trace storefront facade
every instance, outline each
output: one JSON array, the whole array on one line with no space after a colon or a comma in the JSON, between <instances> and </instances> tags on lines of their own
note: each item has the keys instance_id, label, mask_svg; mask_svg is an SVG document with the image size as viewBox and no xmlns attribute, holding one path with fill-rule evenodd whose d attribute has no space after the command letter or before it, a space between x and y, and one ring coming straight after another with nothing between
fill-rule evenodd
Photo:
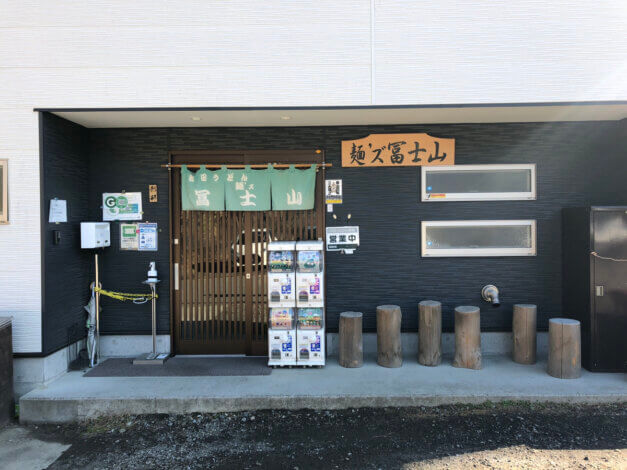
<instances>
[{"instance_id":1,"label":"storefront facade","mask_svg":"<svg viewBox=\"0 0 627 470\"><path fill-rule=\"evenodd\" d=\"M49 5L36 13L16 5L5 18L7 41L25 40L25 54L16 47L3 48L9 87L2 91L2 157L9 160L8 224L0 226L2 252L0 313L14 317L14 351L25 366L16 369L25 382L45 381L46 373L28 374L33 361L63 353L84 336L84 309L93 275L92 253L79 249L79 221L101 220L102 192L143 192L144 220L159 224L159 251L148 253L120 251L118 223L112 223L112 244L101 255L101 276L111 290L134 292L140 289L150 260L159 267L158 335L174 354L187 352L173 337L179 313L173 278L175 262L183 263L173 242L181 215L175 193L177 171L162 167L168 163L247 163L248 154L272 164L305 155L308 163L329 163L317 178L343 180L344 200L327 213L319 186L316 214L302 214L313 222L282 218L284 236L324 237L322 228L338 225L359 225L361 244L354 254L326 253L327 328L336 333L340 311L363 311L365 332L375 331L374 307L385 302L401 305L404 332L417 331L416 303L427 298L443 302L443 330L453 331L452 310L458 304L479 303L482 286L495 283L502 291L501 305L482 310L482 331L510 332L512 304L523 302L538 304L538 329L546 329L548 318L562 314L561 211L564 207L626 204L624 149L627 92L620 72L625 49L618 5L611 2L585 15L569 2L557 2L541 14L521 2L504 18L485 10L486 26L481 33L465 19L477 16L477 6L465 6L453 19L442 6L403 5L402 16L397 2L357 2L271 12L249 1L237 14L221 3L196 7L222 19L220 27L208 28L193 9L169 7L156 11L71 7L62 15ZM538 197L529 201L421 202L420 167L346 168L341 163L341 142L371 135L420 133L455 139L456 165L535 164ZM526 219L536 221L536 255L527 257L421 257L421 221ZM101 331L110 348L140 353L151 330L148 307L104 301ZM263 348L263 320L259 320L260 342L240 348L234 338L219 345L207 341L188 353L252 353ZM269 231L262 221L249 216L227 222L235 239ZM68 223L48 223L50 199L68 200ZM232 287L234 307L254 319L252 306L237 305L238 287ZM230 32L234 25L256 39L254 44ZM491 53L489 60L472 59L475 46ZM558 18L570 27L561 32L552 27L550 18ZM148 202L149 185L157 185L157 202ZM210 274L208 258L194 272ZM91 17L102 18L100 30L89 25ZM245 287L247 270L234 271ZM530 28L538 32L532 41L526 33ZM207 44L211 44L211 62L206 58ZM591 67L587 56L600 58ZM165 33L169 47L160 45ZM517 49L523 38L528 48ZM425 25L425 17L439 18ZM584 29L589 35L571 35Z\"/></svg>"}]
</instances>

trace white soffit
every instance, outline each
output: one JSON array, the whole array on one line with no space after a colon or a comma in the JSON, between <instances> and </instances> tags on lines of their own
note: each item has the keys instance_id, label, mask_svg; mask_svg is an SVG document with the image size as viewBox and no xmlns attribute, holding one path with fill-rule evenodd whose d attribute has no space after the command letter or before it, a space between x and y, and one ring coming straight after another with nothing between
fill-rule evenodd
<instances>
[{"instance_id":1,"label":"white soffit","mask_svg":"<svg viewBox=\"0 0 627 470\"><path fill-rule=\"evenodd\" d=\"M200 109L84 110L72 110L52 109L48 110L59 116L89 128L175 127L269 127L371 125L464 123L535 122L618 120L627 118L627 102L605 104L516 105L445 107L376 107L332 108L275 108L253 109L246 108Z\"/></svg>"}]
</instances>

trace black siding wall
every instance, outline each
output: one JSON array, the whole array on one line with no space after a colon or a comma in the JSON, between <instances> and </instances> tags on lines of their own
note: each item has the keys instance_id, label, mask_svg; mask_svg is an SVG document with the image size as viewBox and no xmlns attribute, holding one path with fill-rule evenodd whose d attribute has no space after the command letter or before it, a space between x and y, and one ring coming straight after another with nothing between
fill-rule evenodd
<instances>
[{"instance_id":1,"label":"black siding wall","mask_svg":"<svg viewBox=\"0 0 627 470\"><path fill-rule=\"evenodd\" d=\"M87 147L88 141L87 129L63 119L47 113L41 113L42 125L43 185L42 228L43 272L44 278L42 311L43 329L43 353L48 354L85 336L85 326L86 314L83 308L89 298L90 270L90 253L80 250L80 222L88 220L88 200L86 196L89 192ZM67 200L68 212L68 223L48 224L48 215L50 200L55 198ZM61 244L53 245L53 233L56 229L61 232Z\"/></svg>"},{"instance_id":2,"label":"black siding wall","mask_svg":"<svg viewBox=\"0 0 627 470\"><path fill-rule=\"evenodd\" d=\"M272 149L323 148L334 167L327 171L327 177L344 179L345 203L334 207L337 221L327 214L327 225L342 225L348 213L352 215L349 224L360 225L362 246L351 256L327 252L327 317L329 331L337 330L339 312L346 310L364 311L364 329L375 331L375 305L394 302L403 308L403 328L408 330L417 328L417 302L427 298L443 301L443 327L452 332L453 307L460 304L481 305L484 331L505 331L511 328L511 311L513 303L532 302L539 306L538 328L546 328L550 317L563 314L561 307L561 209L568 206L627 204L626 159L624 148L625 122L579 122L574 123L471 124L350 127L109 129L89 129L89 218L101 219L101 192L140 191L144 194L144 219L160 223L159 253L119 252L119 223L112 223L112 246L104 251L101 263L103 284L108 288L132 292L142 291L149 260L156 260L159 273L158 332L169 332L168 172L159 165L167 161L169 150ZM435 136L456 138L457 164L537 163L538 200L529 201L420 203L419 198L419 168L342 169L340 165L340 140L362 137L370 133L391 133L426 132ZM538 220L538 256L526 258L420 258L419 220L482 219L532 218ZM105 300L103 304L102 332L114 334L150 333L149 305L139 306ZM480 288L487 283L495 283L501 290L501 306L495 309L480 301ZM148 184L158 184L160 202L151 204L147 200Z\"/></svg>"},{"instance_id":3,"label":"black siding wall","mask_svg":"<svg viewBox=\"0 0 627 470\"><path fill-rule=\"evenodd\" d=\"M443 301L445 329L452 330L454 305L476 304L482 307L482 326L486 331L511 329L511 311L513 303L532 302L539 305L539 328L546 328L549 317L568 313L561 311L561 207L593 204L624 204L627 200L627 187L624 183L626 159L618 140L625 123L609 122L567 123L476 124L354 127L256 128L200 128L91 130L92 184L90 209L95 217L101 191L146 191L149 184L159 184L159 204L150 204L144 199L146 219L159 222L161 230L159 254L118 253L113 246L104 257L103 276L117 287L136 290L144 276L148 260L157 259L160 269L159 332L168 332L168 235L167 171L158 166L167 159L167 150L234 149L288 149L323 148L334 167L327 172L328 177L344 178L345 204L336 207L337 222L327 215L327 225L342 224L347 214L353 214L350 223L361 227L361 247L352 255L327 253L328 328L336 331L340 311L357 310L364 312L364 328L375 330L375 306L382 303L398 303L403 309L403 328L417 328L417 301L427 298ZM538 197L537 201L419 203L419 168L344 169L340 167L340 141L373 133L427 132L435 136L456 138L457 164L492 163L537 163ZM419 252L419 221L425 219L533 218L538 220L538 256L527 258L421 258ZM117 304L104 317L104 330L111 332L148 332L150 327L148 308ZM493 308L480 301L480 288L487 283L495 283L501 290L501 307Z\"/></svg>"}]
</instances>

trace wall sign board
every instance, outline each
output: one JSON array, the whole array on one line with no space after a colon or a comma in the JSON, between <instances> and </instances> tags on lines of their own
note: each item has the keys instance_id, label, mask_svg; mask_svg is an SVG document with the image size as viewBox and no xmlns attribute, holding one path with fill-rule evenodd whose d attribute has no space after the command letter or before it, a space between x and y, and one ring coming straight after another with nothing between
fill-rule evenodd
<instances>
[{"instance_id":1,"label":"wall sign board","mask_svg":"<svg viewBox=\"0 0 627 470\"><path fill-rule=\"evenodd\" d=\"M141 192L125 192L123 193L102 193L102 199L103 221L122 220L142 220L142 201Z\"/></svg>"},{"instance_id":2,"label":"wall sign board","mask_svg":"<svg viewBox=\"0 0 627 470\"><path fill-rule=\"evenodd\" d=\"M361 139L342 141L342 167L406 166L454 165L455 161L455 139L434 137L424 133L416 133L412 134L371 134Z\"/></svg>"},{"instance_id":3,"label":"wall sign board","mask_svg":"<svg viewBox=\"0 0 627 470\"><path fill-rule=\"evenodd\" d=\"M350 253L359 246L360 242L359 235L359 226L338 226L334 227L326 227L326 247L327 251L344 251Z\"/></svg>"}]
</instances>

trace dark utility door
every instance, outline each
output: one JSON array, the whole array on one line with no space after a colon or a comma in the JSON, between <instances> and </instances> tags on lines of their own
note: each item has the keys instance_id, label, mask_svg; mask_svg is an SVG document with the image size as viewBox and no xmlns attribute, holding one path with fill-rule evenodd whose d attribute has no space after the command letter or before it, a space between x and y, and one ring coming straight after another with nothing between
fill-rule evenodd
<instances>
[{"instance_id":1,"label":"dark utility door","mask_svg":"<svg viewBox=\"0 0 627 470\"><path fill-rule=\"evenodd\" d=\"M594 311L592 320L593 352L593 361L596 367L605 370L627 370L627 253L627 210L594 210L593 215L593 249L597 255L592 258Z\"/></svg>"},{"instance_id":2,"label":"dark utility door","mask_svg":"<svg viewBox=\"0 0 627 470\"><path fill-rule=\"evenodd\" d=\"M173 341L173 350L178 354L232 354L267 355L267 242L275 240L315 240L324 236L324 168L317 171L315 210L250 212L232 211L214 212L181 210L180 185L180 168L171 168L172 242L171 248L172 282L171 302ZM322 151L305 151L205 152L172 152L170 161L174 164L215 164L322 163L324 158Z\"/></svg>"}]
</instances>

